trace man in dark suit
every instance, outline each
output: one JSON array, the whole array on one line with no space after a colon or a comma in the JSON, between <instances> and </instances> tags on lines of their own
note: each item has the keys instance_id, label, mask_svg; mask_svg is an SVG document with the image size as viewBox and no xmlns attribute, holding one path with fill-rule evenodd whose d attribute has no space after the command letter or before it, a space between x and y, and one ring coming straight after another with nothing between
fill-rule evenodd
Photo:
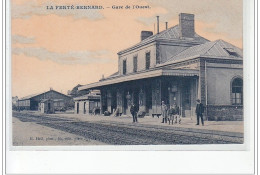
<instances>
[{"instance_id":1,"label":"man in dark suit","mask_svg":"<svg viewBox=\"0 0 260 175\"><path fill-rule=\"evenodd\" d=\"M197 124L195 125L199 125L199 118L201 118L202 127L203 125L204 127L203 115L204 111L204 107L202 103L201 103L199 99L195 100L197 101L196 110L197 120Z\"/></svg>"},{"instance_id":2,"label":"man in dark suit","mask_svg":"<svg viewBox=\"0 0 260 175\"><path fill-rule=\"evenodd\" d=\"M139 122L137 120L137 114L138 110L136 105L134 104L132 104L130 108L130 111L133 117L133 123L135 122Z\"/></svg>"}]
</instances>

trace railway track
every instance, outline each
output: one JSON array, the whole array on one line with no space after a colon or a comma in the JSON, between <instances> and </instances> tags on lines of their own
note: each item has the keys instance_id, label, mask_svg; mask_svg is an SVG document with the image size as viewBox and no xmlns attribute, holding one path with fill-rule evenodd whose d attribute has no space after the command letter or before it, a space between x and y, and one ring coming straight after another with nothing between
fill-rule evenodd
<instances>
[{"instance_id":1,"label":"railway track","mask_svg":"<svg viewBox=\"0 0 260 175\"><path fill-rule=\"evenodd\" d=\"M167 127L159 126L149 126L140 124L134 125L130 125L114 122L108 122L100 121L99 123L78 121L71 119L64 118L58 117L30 114L24 113L13 113L13 117L17 118L24 122L34 122L41 125L56 129L84 137L88 139L96 140L107 144L118 145L158 145L187 144L239 144L243 143L243 136L231 133L221 132L213 133L210 131L206 131L191 129Z\"/></svg>"}]
</instances>

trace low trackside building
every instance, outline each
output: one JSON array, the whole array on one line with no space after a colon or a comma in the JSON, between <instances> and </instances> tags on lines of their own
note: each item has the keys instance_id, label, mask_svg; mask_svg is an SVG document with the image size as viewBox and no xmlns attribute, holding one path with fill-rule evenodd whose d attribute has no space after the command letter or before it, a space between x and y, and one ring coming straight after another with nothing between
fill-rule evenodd
<instances>
[{"instance_id":1,"label":"low trackside building","mask_svg":"<svg viewBox=\"0 0 260 175\"><path fill-rule=\"evenodd\" d=\"M49 91L37 94L30 95L22 98L18 100L18 108L21 110L39 110L40 108L39 104L41 101L42 100L46 99L50 99L54 101L55 108L56 107L64 107L66 108L69 104L73 102L71 97L61 93L51 89Z\"/></svg>"},{"instance_id":2,"label":"low trackside building","mask_svg":"<svg viewBox=\"0 0 260 175\"><path fill-rule=\"evenodd\" d=\"M101 112L108 111L112 113L117 109L120 115L125 114L129 114L130 104L134 103L138 106L139 110L147 113L147 115L161 115L161 102L163 101L170 106L175 103L180 106L182 116L185 117L195 116L196 99L200 99L206 108L205 112L205 116L212 120L241 120L243 115L243 57L242 50L233 45L222 40L210 41L196 34L194 27L194 15L181 13L179 16L179 25L175 26L153 35L152 32L143 31L141 34L141 42L118 53L118 72L95 83L89 84L79 87L79 90L84 90L99 89L101 92Z\"/></svg>"},{"instance_id":3,"label":"low trackside building","mask_svg":"<svg viewBox=\"0 0 260 175\"><path fill-rule=\"evenodd\" d=\"M77 114L92 114L97 112L100 113L101 106L100 101L100 93L99 91L97 92L92 92L86 95L81 96L79 97L75 97L74 100L75 104L74 113Z\"/></svg>"},{"instance_id":4,"label":"low trackside building","mask_svg":"<svg viewBox=\"0 0 260 175\"><path fill-rule=\"evenodd\" d=\"M46 113L50 114L51 113L55 113L54 102L52 99L44 99L42 100L41 100L39 104L41 114L42 113Z\"/></svg>"}]
</instances>

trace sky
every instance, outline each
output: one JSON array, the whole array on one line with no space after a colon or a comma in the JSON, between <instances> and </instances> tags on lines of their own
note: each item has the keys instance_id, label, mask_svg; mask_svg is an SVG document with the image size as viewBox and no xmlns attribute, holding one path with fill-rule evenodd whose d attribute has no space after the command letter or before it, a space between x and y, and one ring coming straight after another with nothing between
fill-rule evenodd
<instances>
[{"instance_id":1,"label":"sky","mask_svg":"<svg viewBox=\"0 0 260 175\"><path fill-rule=\"evenodd\" d=\"M164 31L166 20L169 27L178 25L178 13L191 13L195 15L195 32L200 35L212 41L222 39L242 49L243 41L243 5L242 0L108 0L11 0L11 44L12 52L11 56L12 64L12 96L17 96L20 98L32 94L47 91L51 88L65 94L78 84L82 85L98 81L103 76L109 76L118 70L118 60L117 53L121 50L140 42L140 34L142 30L154 31L154 25L156 22L156 15L160 16L160 29ZM56 9L56 6L83 6L94 5L101 6L105 9ZM124 6L128 5L131 7L134 5L145 6L149 5L150 9L113 9L112 6ZM53 10L47 9L47 5L49 7L54 6Z\"/></svg>"}]
</instances>

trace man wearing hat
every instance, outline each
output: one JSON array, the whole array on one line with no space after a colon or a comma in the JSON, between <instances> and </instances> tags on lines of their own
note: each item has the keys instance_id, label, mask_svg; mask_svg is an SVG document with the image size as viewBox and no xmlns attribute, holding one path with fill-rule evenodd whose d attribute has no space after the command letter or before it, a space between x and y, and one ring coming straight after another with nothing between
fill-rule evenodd
<instances>
[{"instance_id":1,"label":"man wearing hat","mask_svg":"<svg viewBox=\"0 0 260 175\"><path fill-rule=\"evenodd\" d=\"M163 119L161 123L167 123L167 106L163 100L162 103L161 107L162 115Z\"/></svg>"},{"instance_id":2,"label":"man wearing hat","mask_svg":"<svg viewBox=\"0 0 260 175\"><path fill-rule=\"evenodd\" d=\"M195 125L199 125L199 118L201 118L202 127L203 125L204 127L203 115L204 111L204 107L202 103L201 103L199 99L195 100L197 101L196 109L195 113L196 111L197 119L197 124Z\"/></svg>"}]
</instances>

